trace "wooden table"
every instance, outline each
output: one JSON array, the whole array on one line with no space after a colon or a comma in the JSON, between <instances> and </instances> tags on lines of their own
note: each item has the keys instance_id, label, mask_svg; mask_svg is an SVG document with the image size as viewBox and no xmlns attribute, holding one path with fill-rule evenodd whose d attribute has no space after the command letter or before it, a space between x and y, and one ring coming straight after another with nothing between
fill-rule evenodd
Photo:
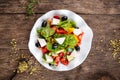
<instances>
[{"instance_id":1,"label":"wooden table","mask_svg":"<svg viewBox=\"0 0 120 80\"><path fill-rule=\"evenodd\" d=\"M120 63L118 63L117 59L113 59L112 55L112 51L110 48L109 41L112 39L120 39L120 0L40 0L38 5L36 5L35 12L35 14L27 19L25 14L26 12L26 5L28 4L27 0L0 0L0 80L120 80ZM94 36L90 53L85 61L81 65L74 69L66 72L57 72L49 70L40 65L30 53L28 49L28 43L30 32L36 20L42 15L49 11L56 9L66 9L71 10L75 12L81 16L92 29L94 34ZM11 59L10 54L11 56L11 45L10 43L12 39L16 39L18 48L21 49L14 55L12 57L12 58L16 58L17 57L15 55L20 54L25 54L23 55L30 56L27 60L31 60L35 62L34 66L37 66L37 70L33 74L29 74L29 70L22 73L16 73L13 71L17 69L18 62Z\"/></svg>"}]
</instances>

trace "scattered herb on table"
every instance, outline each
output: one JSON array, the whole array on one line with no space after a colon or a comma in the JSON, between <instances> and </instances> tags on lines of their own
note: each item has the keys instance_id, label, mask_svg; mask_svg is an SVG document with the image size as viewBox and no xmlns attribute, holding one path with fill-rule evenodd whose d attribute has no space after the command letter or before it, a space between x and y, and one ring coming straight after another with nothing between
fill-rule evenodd
<instances>
[{"instance_id":1,"label":"scattered herb on table","mask_svg":"<svg viewBox=\"0 0 120 80\"><path fill-rule=\"evenodd\" d=\"M27 6L26 7L26 15L29 16L34 14L34 10L35 6L38 2L38 0L29 0L29 2Z\"/></svg>"},{"instance_id":2,"label":"scattered herb on table","mask_svg":"<svg viewBox=\"0 0 120 80\"><path fill-rule=\"evenodd\" d=\"M26 71L27 70L29 66L28 66L27 62L23 61L21 62L19 62L18 69L17 68L17 73L21 73Z\"/></svg>"},{"instance_id":3,"label":"scattered herb on table","mask_svg":"<svg viewBox=\"0 0 120 80\"><path fill-rule=\"evenodd\" d=\"M32 74L38 69L36 67L32 67L31 71L30 69L30 74Z\"/></svg>"},{"instance_id":4,"label":"scattered herb on table","mask_svg":"<svg viewBox=\"0 0 120 80\"><path fill-rule=\"evenodd\" d=\"M110 40L110 45L112 46L113 50L112 55L113 53L113 58L116 58L116 56L119 56L120 52L120 40L116 39L112 40ZM120 61L120 57L118 57L119 63Z\"/></svg>"},{"instance_id":5,"label":"scattered herb on table","mask_svg":"<svg viewBox=\"0 0 120 80\"><path fill-rule=\"evenodd\" d=\"M17 53L17 51L20 49L18 48L17 47L17 43L15 39L12 39L11 42L12 48L12 52Z\"/></svg>"},{"instance_id":6,"label":"scattered herb on table","mask_svg":"<svg viewBox=\"0 0 120 80\"><path fill-rule=\"evenodd\" d=\"M12 46L11 50L10 54L11 52L10 56L11 54L11 61L15 61L18 62L18 66L16 70L13 70L13 72L21 73L29 71L28 72L29 74L33 74L37 69L36 65L34 64L36 64L33 60L32 58L30 62L30 60L27 60L31 58L29 54L29 56L26 54L22 53L22 51L18 48L16 39L12 39L10 43L11 43L11 48Z\"/></svg>"},{"instance_id":7,"label":"scattered herb on table","mask_svg":"<svg viewBox=\"0 0 120 80\"><path fill-rule=\"evenodd\" d=\"M10 43L11 43L11 49L10 56L12 60L10 61L18 61L19 57L18 51L19 53L19 47L18 49L16 39L12 39Z\"/></svg>"},{"instance_id":8,"label":"scattered herb on table","mask_svg":"<svg viewBox=\"0 0 120 80\"><path fill-rule=\"evenodd\" d=\"M37 66L34 64L37 64L33 62L35 61L29 61L31 60L27 61L23 61L19 62L18 68L17 69L17 73L29 72L27 73L32 74L36 71L37 71Z\"/></svg>"}]
</instances>

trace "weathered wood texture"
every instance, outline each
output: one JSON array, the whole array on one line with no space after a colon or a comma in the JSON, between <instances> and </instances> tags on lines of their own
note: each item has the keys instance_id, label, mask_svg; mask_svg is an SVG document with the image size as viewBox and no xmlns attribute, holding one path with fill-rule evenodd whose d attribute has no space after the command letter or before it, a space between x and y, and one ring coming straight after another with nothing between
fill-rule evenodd
<instances>
[{"instance_id":1,"label":"weathered wood texture","mask_svg":"<svg viewBox=\"0 0 120 80\"><path fill-rule=\"evenodd\" d=\"M36 6L35 12L38 13L44 13L51 10L56 9L68 9L73 11L77 13L88 14L120 14L120 0L39 0L39 4L37 5ZM27 0L0 0L0 13L25 13L26 5L27 4L28 4Z\"/></svg>"},{"instance_id":2,"label":"weathered wood texture","mask_svg":"<svg viewBox=\"0 0 120 80\"><path fill-rule=\"evenodd\" d=\"M112 50L108 48L110 48L109 44L109 40L114 39L120 39L120 0L40 0L39 4L37 5L36 6L35 13L38 13L33 16L30 16L27 20L25 17L25 9L28 2L24 0L0 0L0 51L0 80L51 80L98 80L99 77L104 76L108 76L112 79L105 79L108 80L120 80L120 63L112 58ZM94 36L92 46L90 53L85 61L81 65L74 69L67 72L57 72L51 71L45 68L38 63L35 59L36 58L29 58L29 60L33 60L36 62L35 67L36 65L38 69L34 74L30 75L27 71L21 74L16 74L12 71L17 68L18 63L14 61L11 61L10 52L11 54L11 47L10 43L11 39L15 38L17 41L17 45L20 49L19 53L22 53L31 56L31 55L28 49L28 43L30 32L36 20L42 15L48 11L54 9L68 9L74 11L80 15L92 29L94 34ZM14 54L12 58L16 57Z\"/></svg>"},{"instance_id":3,"label":"weathered wood texture","mask_svg":"<svg viewBox=\"0 0 120 80\"><path fill-rule=\"evenodd\" d=\"M43 68L39 70L41 71L37 71L37 75L33 75L32 76L29 74L28 73L18 74L17 75L14 79L15 80L20 80L25 78L29 80L30 79L32 80L39 79L41 80L41 77L44 77L44 80L63 80L67 79L69 80L74 79L81 80L79 79L86 80L91 80L95 77L91 78L97 71L98 73L102 71L104 75L104 72L107 72L114 76L119 80L120 76L119 77L120 72L119 70L120 64L113 59L112 60L111 50L109 50L109 40L115 38L120 39L119 34L120 36L120 15L81 15L85 20L88 24L93 30L94 35L92 47L90 54L83 64L75 69L71 70L72 71L61 73L63 72L56 72L50 71L42 67ZM0 36L2 36L0 40L0 46L1 50L3 49L7 50L4 52L5 51L0 51L4 53L2 55L6 52L9 54L8 49L10 49L10 42L12 38L15 38L17 40L18 44L18 47L21 49L25 49L23 50L28 51L28 47L27 46L29 38L30 31L36 19L42 15L40 14L36 15L33 19L25 20L25 15L23 14L14 14L16 15L8 14L2 14L0 17L2 19L0 29ZM57 74L59 76L53 76ZM26 53L30 54L29 52ZM38 75L42 75L41 76L38 76ZM51 78L55 77L54 78L54 79ZM103 40L102 42L100 41ZM37 64L39 64L38 62Z\"/></svg>"}]
</instances>

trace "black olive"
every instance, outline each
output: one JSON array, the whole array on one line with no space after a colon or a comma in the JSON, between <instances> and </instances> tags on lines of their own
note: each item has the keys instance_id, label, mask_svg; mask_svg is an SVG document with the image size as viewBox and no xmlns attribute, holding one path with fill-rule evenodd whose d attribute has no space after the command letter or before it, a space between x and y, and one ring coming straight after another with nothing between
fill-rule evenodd
<instances>
[{"instance_id":1,"label":"black olive","mask_svg":"<svg viewBox=\"0 0 120 80\"><path fill-rule=\"evenodd\" d=\"M80 28L76 26L75 28L78 29Z\"/></svg>"},{"instance_id":2,"label":"black olive","mask_svg":"<svg viewBox=\"0 0 120 80\"><path fill-rule=\"evenodd\" d=\"M36 47L40 47L40 46L39 42L36 42L35 45Z\"/></svg>"},{"instance_id":3,"label":"black olive","mask_svg":"<svg viewBox=\"0 0 120 80\"><path fill-rule=\"evenodd\" d=\"M63 21L67 20L68 19L67 16L64 16L60 19Z\"/></svg>"},{"instance_id":4,"label":"black olive","mask_svg":"<svg viewBox=\"0 0 120 80\"><path fill-rule=\"evenodd\" d=\"M78 51L80 51L80 47L79 46L75 46L75 50Z\"/></svg>"},{"instance_id":5,"label":"black olive","mask_svg":"<svg viewBox=\"0 0 120 80\"><path fill-rule=\"evenodd\" d=\"M57 48L58 46L57 42L56 44L55 42L52 46L53 49Z\"/></svg>"},{"instance_id":6,"label":"black olive","mask_svg":"<svg viewBox=\"0 0 120 80\"><path fill-rule=\"evenodd\" d=\"M43 21L41 26L44 27L48 26L47 25L47 21Z\"/></svg>"},{"instance_id":7,"label":"black olive","mask_svg":"<svg viewBox=\"0 0 120 80\"><path fill-rule=\"evenodd\" d=\"M49 66L54 66L54 64L49 63Z\"/></svg>"}]
</instances>

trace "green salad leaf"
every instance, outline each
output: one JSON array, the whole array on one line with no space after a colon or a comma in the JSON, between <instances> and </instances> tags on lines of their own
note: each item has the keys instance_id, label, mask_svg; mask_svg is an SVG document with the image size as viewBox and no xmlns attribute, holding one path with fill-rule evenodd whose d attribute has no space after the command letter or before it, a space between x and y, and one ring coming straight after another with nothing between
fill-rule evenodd
<instances>
[{"instance_id":1,"label":"green salad leaf","mask_svg":"<svg viewBox=\"0 0 120 80\"><path fill-rule=\"evenodd\" d=\"M73 27L76 27L76 23L75 22L71 20L70 23Z\"/></svg>"},{"instance_id":2,"label":"green salad leaf","mask_svg":"<svg viewBox=\"0 0 120 80\"><path fill-rule=\"evenodd\" d=\"M39 29L37 29L37 32L40 37L41 35L45 38L46 38L54 34L55 32L55 31L51 29L51 28L47 26L48 27L43 27Z\"/></svg>"},{"instance_id":3,"label":"green salad leaf","mask_svg":"<svg viewBox=\"0 0 120 80\"><path fill-rule=\"evenodd\" d=\"M76 23L73 21L69 19L65 21L61 21L58 26L62 28L67 31L69 31L69 27L70 28L76 27Z\"/></svg>"},{"instance_id":4,"label":"green salad leaf","mask_svg":"<svg viewBox=\"0 0 120 80\"><path fill-rule=\"evenodd\" d=\"M55 38L66 37L66 34L54 34L53 38L54 37Z\"/></svg>"},{"instance_id":5,"label":"green salad leaf","mask_svg":"<svg viewBox=\"0 0 120 80\"><path fill-rule=\"evenodd\" d=\"M52 47L52 43L48 42L47 45L47 49L51 51L53 51Z\"/></svg>"},{"instance_id":6,"label":"green salad leaf","mask_svg":"<svg viewBox=\"0 0 120 80\"><path fill-rule=\"evenodd\" d=\"M68 47L73 48L76 46L77 42L77 41L74 36L75 35L70 34L68 35L67 35L65 40L63 44L64 47Z\"/></svg>"}]
</instances>

